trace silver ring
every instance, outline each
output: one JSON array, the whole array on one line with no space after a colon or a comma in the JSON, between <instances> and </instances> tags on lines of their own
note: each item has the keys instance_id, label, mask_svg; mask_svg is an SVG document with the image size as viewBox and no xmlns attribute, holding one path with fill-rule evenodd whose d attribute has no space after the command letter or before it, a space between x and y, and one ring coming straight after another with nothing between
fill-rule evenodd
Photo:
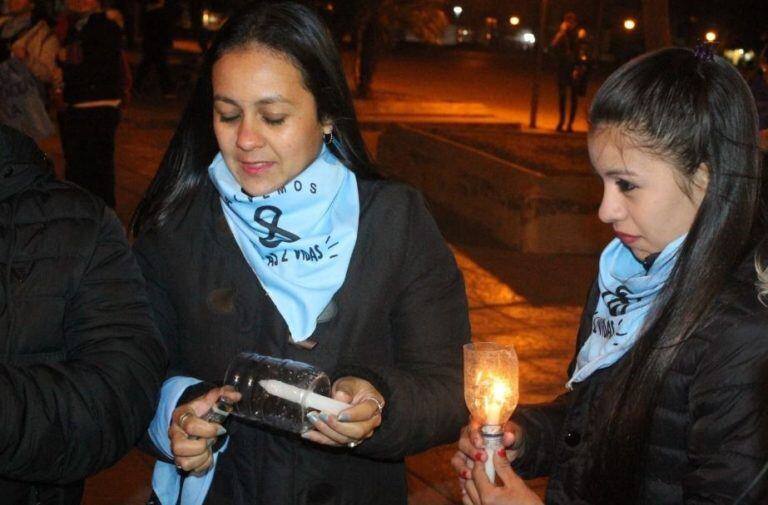
<instances>
[{"instance_id":1,"label":"silver ring","mask_svg":"<svg viewBox=\"0 0 768 505\"><path fill-rule=\"evenodd\" d=\"M368 396L361 401L367 401L369 400L374 402L376 406L378 411L378 415L381 416L383 411L384 406L383 402L380 401L376 398L372 396Z\"/></svg>"},{"instance_id":2,"label":"silver ring","mask_svg":"<svg viewBox=\"0 0 768 505\"><path fill-rule=\"evenodd\" d=\"M356 440L346 444L347 447L350 448L354 448L360 444L361 442L360 440Z\"/></svg>"},{"instance_id":3,"label":"silver ring","mask_svg":"<svg viewBox=\"0 0 768 505\"><path fill-rule=\"evenodd\" d=\"M186 411L179 417L178 422L179 427L181 427L183 431L184 429L184 422L188 416L195 416L194 412L190 411Z\"/></svg>"}]
</instances>

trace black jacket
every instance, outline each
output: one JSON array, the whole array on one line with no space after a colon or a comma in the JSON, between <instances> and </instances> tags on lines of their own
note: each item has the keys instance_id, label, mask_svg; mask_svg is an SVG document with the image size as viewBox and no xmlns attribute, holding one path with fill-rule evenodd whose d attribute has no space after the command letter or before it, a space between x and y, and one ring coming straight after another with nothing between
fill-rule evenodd
<instances>
[{"instance_id":1,"label":"black jacket","mask_svg":"<svg viewBox=\"0 0 768 505\"><path fill-rule=\"evenodd\" d=\"M0 502L4 504L79 504L85 477L114 463L137 441L150 421L165 364L165 354L150 315L143 281L116 215L99 200L72 184L55 180L44 157L31 140L6 127L0 126Z\"/></svg>"},{"instance_id":2,"label":"black jacket","mask_svg":"<svg viewBox=\"0 0 768 505\"><path fill-rule=\"evenodd\" d=\"M67 50L67 59L58 61L63 73L64 93L64 101L70 105L84 102L100 100L116 100L122 97L122 33L118 25L111 20L101 11L90 14L82 28L78 29L76 20L70 23L63 45Z\"/></svg>"},{"instance_id":3,"label":"black jacket","mask_svg":"<svg viewBox=\"0 0 768 505\"><path fill-rule=\"evenodd\" d=\"M181 212L162 229L141 235L134 248L148 282L157 320L170 352L172 373L196 377L210 383L221 383L230 360L241 350L308 362L334 375L351 374L370 379L386 397L383 422L373 436L354 449L329 449L303 440L297 435L278 432L232 418L228 421L229 447L220 459L206 504L248 505L351 504L406 504L407 494L403 457L454 440L468 417L463 398L462 347L470 338L466 297L461 272L417 192L391 182L358 180L361 207L359 232L345 282L334 297L338 310L331 320L319 324L310 339L318 344L311 350L289 343L288 328L241 253L224 218L217 192L209 182L197 195L188 212Z\"/></svg>"},{"instance_id":4,"label":"black jacket","mask_svg":"<svg viewBox=\"0 0 768 505\"><path fill-rule=\"evenodd\" d=\"M641 476L641 503L657 505L672 504L732 504L758 473L768 458L768 309L759 303L755 286L756 278L753 254L749 256L735 272L723 291L715 301L705 325L684 343L662 384L652 416L649 447L645 462L646 473ZM525 454L514 466L526 477L549 475L546 503L551 504L584 504L590 444L593 435L589 417L609 414L595 410L601 390L611 378L614 366L598 371L550 404L521 407L513 418L525 429ZM581 320L576 349L576 354L590 333L593 314L599 293L594 283ZM768 478L763 478L741 505L768 503Z\"/></svg>"}]
</instances>

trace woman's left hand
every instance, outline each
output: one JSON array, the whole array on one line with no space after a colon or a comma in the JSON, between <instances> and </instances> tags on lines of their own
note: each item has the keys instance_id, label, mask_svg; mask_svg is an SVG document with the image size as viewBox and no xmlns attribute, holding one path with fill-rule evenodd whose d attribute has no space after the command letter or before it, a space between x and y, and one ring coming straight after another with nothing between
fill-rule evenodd
<instances>
[{"instance_id":1,"label":"woman's left hand","mask_svg":"<svg viewBox=\"0 0 768 505\"><path fill-rule=\"evenodd\" d=\"M311 413L307 416L316 428L301 435L306 439L321 444L333 446L345 446L353 448L372 436L375 429L381 425L384 405L384 399L380 392L369 382L361 378L348 376L335 381L332 388L332 395L335 399L349 403L353 406L341 412L336 416L325 413Z\"/></svg>"},{"instance_id":2,"label":"woman's left hand","mask_svg":"<svg viewBox=\"0 0 768 505\"><path fill-rule=\"evenodd\" d=\"M502 482L502 486L497 486L489 480L485 472L485 465L481 462L475 462L471 472L471 479L466 482L466 486L462 493L462 504L467 505L543 505L543 501L537 496L513 470L507 457L502 449L502 456L498 453L493 453L493 461L496 472Z\"/></svg>"}]
</instances>

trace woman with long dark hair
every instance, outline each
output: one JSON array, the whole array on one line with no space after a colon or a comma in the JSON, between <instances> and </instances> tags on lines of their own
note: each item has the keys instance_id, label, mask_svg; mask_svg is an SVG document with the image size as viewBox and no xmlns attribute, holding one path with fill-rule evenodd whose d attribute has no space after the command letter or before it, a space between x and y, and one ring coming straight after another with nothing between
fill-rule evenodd
<instances>
[{"instance_id":1,"label":"woman with long dark hair","mask_svg":"<svg viewBox=\"0 0 768 505\"><path fill-rule=\"evenodd\" d=\"M766 484L756 478L768 455L768 310L759 302L760 242L765 233L761 195L764 174L759 152L755 106L745 82L729 63L703 45L695 51L679 48L661 50L633 60L612 74L598 91L590 110L589 152L594 167L605 187L598 217L613 227L616 237L601 254L598 278L589 293L578 334L576 353L569 369L568 391L549 404L520 407L507 428L507 449L493 456L504 485L491 484L472 460L486 460L474 424L464 430L452 464L460 474L465 503L541 503L519 477L549 476L546 503L634 504L766 502Z\"/></svg>"},{"instance_id":2,"label":"woman with long dark hair","mask_svg":"<svg viewBox=\"0 0 768 505\"><path fill-rule=\"evenodd\" d=\"M156 176L134 216L135 251L148 282L157 322L169 350L171 367L149 435L159 457L152 483L159 503L294 504L307 503L407 503L404 457L452 439L467 417L462 403L461 346L470 339L463 280L452 256L417 191L379 178L365 150L338 53L329 33L312 10L293 2L254 2L232 15L207 53L199 81ZM242 350L309 363L329 373L335 398L353 405L337 415L309 414L314 429L300 436L233 418L223 427L201 419L226 389L219 387L229 362ZM226 442L214 445L226 431Z\"/></svg>"}]
</instances>

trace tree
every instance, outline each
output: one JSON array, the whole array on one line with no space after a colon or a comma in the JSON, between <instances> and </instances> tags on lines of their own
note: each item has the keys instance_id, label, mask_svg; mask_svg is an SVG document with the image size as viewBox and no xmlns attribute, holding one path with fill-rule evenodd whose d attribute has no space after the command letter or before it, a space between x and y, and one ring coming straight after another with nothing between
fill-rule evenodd
<instances>
[{"instance_id":1,"label":"tree","mask_svg":"<svg viewBox=\"0 0 768 505\"><path fill-rule=\"evenodd\" d=\"M661 48L671 46L671 37L669 7L669 0L643 0L643 10L645 46L645 51L650 51Z\"/></svg>"},{"instance_id":2,"label":"tree","mask_svg":"<svg viewBox=\"0 0 768 505\"><path fill-rule=\"evenodd\" d=\"M364 98L370 96L372 80L376 65L383 52L400 35L407 32L426 42L435 43L440 40L449 21L444 10L445 0L358 0L350 2L355 10L354 20L355 52L355 92L357 97Z\"/></svg>"}]
</instances>

